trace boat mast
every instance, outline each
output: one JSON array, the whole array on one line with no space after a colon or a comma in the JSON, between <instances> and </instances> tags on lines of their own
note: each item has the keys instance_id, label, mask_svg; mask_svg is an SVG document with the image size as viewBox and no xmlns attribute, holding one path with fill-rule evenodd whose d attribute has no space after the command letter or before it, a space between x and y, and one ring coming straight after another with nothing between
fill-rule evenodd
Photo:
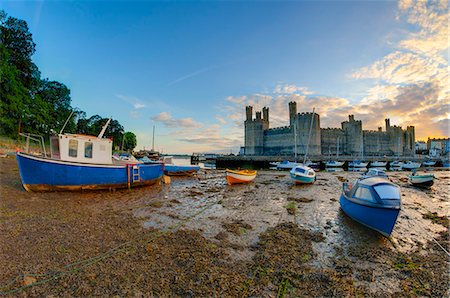
<instances>
[{"instance_id":1,"label":"boat mast","mask_svg":"<svg viewBox=\"0 0 450 298\"><path fill-rule=\"evenodd\" d=\"M295 157L294 162L297 162L297 137L296 126L297 122L295 118L294 127L294 155Z\"/></svg>"},{"instance_id":2,"label":"boat mast","mask_svg":"<svg viewBox=\"0 0 450 298\"><path fill-rule=\"evenodd\" d=\"M155 125L153 125L153 129L152 144L152 150L154 153L154 141L155 129Z\"/></svg>"},{"instance_id":3,"label":"boat mast","mask_svg":"<svg viewBox=\"0 0 450 298\"><path fill-rule=\"evenodd\" d=\"M338 135L337 142L337 150L336 159L338 159L339 153L339 141L340 137Z\"/></svg>"},{"instance_id":4,"label":"boat mast","mask_svg":"<svg viewBox=\"0 0 450 298\"><path fill-rule=\"evenodd\" d=\"M110 117L103 127L99 135L98 134L98 138L102 138L106 130L106 129L110 122L112 118Z\"/></svg>"},{"instance_id":5,"label":"boat mast","mask_svg":"<svg viewBox=\"0 0 450 298\"><path fill-rule=\"evenodd\" d=\"M306 160L307 156L310 143L311 134L312 130L313 123L314 119L315 109L314 107L313 110L311 120L309 133L308 137L308 141L307 146L305 152L303 164L305 165L306 164Z\"/></svg>"},{"instance_id":6,"label":"boat mast","mask_svg":"<svg viewBox=\"0 0 450 298\"><path fill-rule=\"evenodd\" d=\"M65 129L66 126L69 120L73 114L74 112L74 110L72 110L69 116L66 120L60 132L60 134L62 134L64 129Z\"/></svg>"}]
</instances>

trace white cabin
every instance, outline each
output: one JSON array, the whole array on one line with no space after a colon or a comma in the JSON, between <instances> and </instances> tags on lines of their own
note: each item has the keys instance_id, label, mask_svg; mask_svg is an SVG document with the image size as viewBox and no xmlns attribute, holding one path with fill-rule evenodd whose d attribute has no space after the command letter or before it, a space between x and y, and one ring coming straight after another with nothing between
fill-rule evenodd
<instances>
[{"instance_id":1,"label":"white cabin","mask_svg":"<svg viewBox=\"0 0 450 298\"><path fill-rule=\"evenodd\" d=\"M58 134L60 135L50 137L50 144L51 158L66 161L95 164L112 164L112 140L107 138L101 138L89 135L73 134Z\"/></svg>"}]
</instances>

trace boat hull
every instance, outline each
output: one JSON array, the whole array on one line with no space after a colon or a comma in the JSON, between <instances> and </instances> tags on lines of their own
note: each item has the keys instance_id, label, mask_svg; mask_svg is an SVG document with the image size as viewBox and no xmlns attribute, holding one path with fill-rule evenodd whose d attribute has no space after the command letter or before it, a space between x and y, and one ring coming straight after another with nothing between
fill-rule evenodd
<instances>
[{"instance_id":1,"label":"boat hull","mask_svg":"<svg viewBox=\"0 0 450 298\"><path fill-rule=\"evenodd\" d=\"M252 175L241 175L236 173L230 172L226 172L226 178L228 185L236 184L249 183L253 181L256 177L256 174Z\"/></svg>"},{"instance_id":2,"label":"boat hull","mask_svg":"<svg viewBox=\"0 0 450 298\"><path fill-rule=\"evenodd\" d=\"M163 174L162 164L110 165L88 164L62 161L39 157L32 156L18 152L17 157L20 174L23 186L28 191L65 191L88 190L111 189L151 185L159 182ZM133 180L133 171L140 173Z\"/></svg>"},{"instance_id":3,"label":"boat hull","mask_svg":"<svg viewBox=\"0 0 450 298\"><path fill-rule=\"evenodd\" d=\"M349 165L349 167L354 168L366 168L368 164L369 163L365 163L361 162L361 163L350 162Z\"/></svg>"},{"instance_id":4,"label":"boat hull","mask_svg":"<svg viewBox=\"0 0 450 298\"><path fill-rule=\"evenodd\" d=\"M372 162L370 165L370 167L386 167L387 163L388 162L384 162L374 161L376 162Z\"/></svg>"},{"instance_id":5,"label":"boat hull","mask_svg":"<svg viewBox=\"0 0 450 298\"><path fill-rule=\"evenodd\" d=\"M295 183L296 184L311 184L315 182L316 178L316 176L309 176L297 175L290 173L291 180L292 179Z\"/></svg>"},{"instance_id":6,"label":"boat hull","mask_svg":"<svg viewBox=\"0 0 450 298\"><path fill-rule=\"evenodd\" d=\"M400 209L382 208L362 205L352 201L345 197L345 195L341 194L340 201L340 205L342 210L350 217L354 220L378 232L387 237L389 237L394 227L400 211Z\"/></svg>"},{"instance_id":7,"label":"boat hull","mask_svg":"<svg viewBox=\"0 0 450 298\"><path fill-rule=\"evenodd\" d=\"M423 175L421 176L409 176L409 182L414 186L424 188L430 188L434 183L434 176L432 175Z\"/></svg>"},{"instance_id":8,"label":"boat hull","mask_svg":"<svg viewBox=\"0 0 450 298\"><path fill-rule=\"evenodd\" d=\"M342 167L344 164L344 162L328 162L324 165L328 168L335 167Z\"/></svg>"},{"instance_id":9,"label":"boat hull","mask_svg":"<svg viewBox=\"0 0 450 298\"><path fill-rule=\"evenodd\" d=\"M183 166L169 165L165 165L164 168L164 173L169 176L186 176L191 175L198 172L200 169L200 167L198 166Z\"/></svg>"}]
</instances>

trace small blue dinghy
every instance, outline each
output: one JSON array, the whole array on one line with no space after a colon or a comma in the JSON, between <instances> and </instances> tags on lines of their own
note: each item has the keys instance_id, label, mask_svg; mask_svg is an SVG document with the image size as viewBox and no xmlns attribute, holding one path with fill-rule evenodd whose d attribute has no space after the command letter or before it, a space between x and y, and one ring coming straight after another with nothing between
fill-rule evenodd
<instances>
[{"instance_id":1,"label":"small blue dinghy","mask_svg":"<svg viewBox=\"0 0 450 298\"><path fill-rule=\"evenodd\" d=\"M379 177L371 177L357 181L353 188L347 183L343 183L343 191L340 198L340 206L343 211L354 220L378 232L387 237L389 237L394 227L401 208L401 197L400 188L386 179L378 176Z\"/></svg>"}]
</instances>

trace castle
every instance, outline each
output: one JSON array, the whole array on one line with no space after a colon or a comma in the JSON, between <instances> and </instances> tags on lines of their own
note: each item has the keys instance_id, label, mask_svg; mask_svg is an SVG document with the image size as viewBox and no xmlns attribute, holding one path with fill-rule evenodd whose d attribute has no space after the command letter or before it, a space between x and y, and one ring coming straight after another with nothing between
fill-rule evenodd
<instances>
[{"instance_id":1,"label":"castle","mask_svg":"<svg viewBox=\"0 0 450 298\"><path fill-rule=\"evenodd\" d=\"M253 106L246 106L245 135L244 155L294 155L295 146L293 142L297 141L297 155L304 155L309 141L308 156L321 156L336 155L339 147L339 155L356 156L404 156L413 156L415 148L415 133L414 126L408 126L406 130L398 126L390 126L390 119L385 119L385 131L380 127L376 130L363 130L361 120L355 120L353 115L349 115L348 121L341 122L341 128L320 128L320 116L316 113L297 113L297 102L289 102L289 126L269 128L269 107L263 107L262 112L256 112L256 118L253 120ZM312 134L309 136L310 128Z\"/></svg>"}]
</instances>

